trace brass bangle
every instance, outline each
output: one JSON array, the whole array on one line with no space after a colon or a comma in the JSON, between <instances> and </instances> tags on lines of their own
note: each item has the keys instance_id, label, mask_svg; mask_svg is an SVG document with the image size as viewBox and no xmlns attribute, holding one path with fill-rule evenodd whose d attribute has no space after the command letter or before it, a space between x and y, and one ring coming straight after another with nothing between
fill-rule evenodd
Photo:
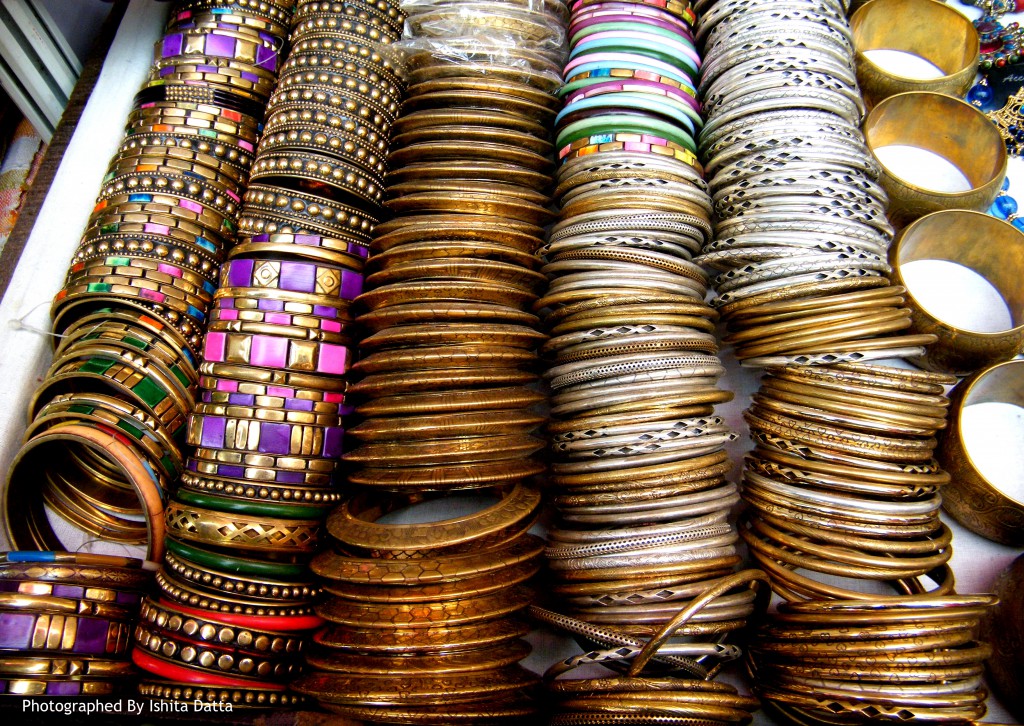
<instances>
[{"instance_id":1,"label":"brass bangle","mask_svg":"<svg viewBox=\"0 0 1024 726\"><path fill-rule=\"evenodd\" d=\"M433 627L442 622L445 627L456 627L509 616L530 604L536 597L536 592L527 586L515 585L492 594L434 603L358 603L335 598L317 606L316 613L327 621L340 625L364 629L386 629L394 627L414 629Z\"/></svg>"},{"instance_id":2,"label":"brass bangle","mask_svg":"<svg viewBox=\"0 0 1024 726\"><path fill-rule=\"evenodd\" d=\"M239 652L232 648L222 648L214 645L206 646L194 642L190 639L178 638L140 623L134 630L134 641L137 647L164 661L189 667L200 673L209 673L259 681L286 681L298 672L298 664L281 658L257 658Z\"/></svg>"},{"instance_id":3,"label":"brass bangle","mask_svg":"<svg viewBox=\"0 0 1024 726\"><path fill-rule=\"evenodd\" d=\"M210 704L229 704L234 708L272 709L299 708L305 700L303 696L269 688L261 688L257 686L249 688L214 686L207 686L200 684L168 682L164 680L156 681L143 681L138 684L138 695L160 701L171 701Z\"/></svg>"},{"instance_id":4,"label":"brass bangle","mask_svg":"<svg viewBox=\"0 0 1024 726\"><path fill-rule=\"evenodd\" d=\"M139 618L140 624L149 629L151 634L165 635L176 638L186 638L198 644L208 643L219 649L235 649L239 653L254 654L266 657L279 657L297 654L303 649L305 638L301 635L235 626L218 621L215 613L206 618L198 617L182 611L170 603L158 603L146 598L142 603Z\"/></svg>"},{"instance_id":5,"label":"brass bangle","mask_svg":"<svg viewBox=\"0 0 1024 726\"><path fill-rule=\"evenodd\" d=\"M444 579L455 581L510 567L539 557L543 550L543 541L535 536L527 534L502 547L475 553L403 560L384 560L373 558L357 558L340 555L330 551L320 552L309 564L314 573L327 580L362 584L395 582L399 579L409 585L419 585L438 582Z\"/></svg>"},{"instance_id":6,"label":"brass bangle","mask_svg":"<svg viewBox=\"0 0 1024 726\"><path fill-rule=\"evenodd\" d=\"M29 611L35 613L47 613L55 615L72 615L105 618L115 620L128 620L133 614L132 609L107 602L90 599L66 597L34 593L16 592L0 592L0 610L21 611Z\"/></svg>"},{"instance_id":7,"label":"brass bangle","mask_svg":"<svg viewBox=\"0 0 1024 726\"><path fill-rule=\"evenodd\" d=\"M311 638L317 646L350 652L397 656L431 654L465 651L500 645L523 637L531 630L529 624L515 618L500 618L492 621L450 628L441 626L418 629L388 628L373 631L330 625L316 632Z\"/></svg>"},{"instance_id":8,"label":"brass bangle","mask_svg":"<svg viewBox=\"0 0 1024 726\"><path fill-rule=\"evenodd\" d=\"M218 613L265 617L276 617L307 616L313 614L313 604L308 602L294 603L279 602L269 603L263 600L242 598L219 593L215 594L201 589L179 579L176 575L164 570L156 574L156 583L162 595L170 601L185 606Z\"/></svg>"},{"instance_id":9,"label":"brass bangle","mask_svg":"<svg viewBox=\"0 0 1024 726\"><path fill-rule=\"evenodd\" d=\"M164 557L164 565L177 578L198 588L202 588L214 595L224 594L238 596L254 600L265 599L271 601L290 601L305 602L314 600L320 593L319 587L312 583L300 583L248 578L238 574L217 571L207 567L199 567L188 562L168 551Z\"/></svg>"},{"instance_id":10,"label":"brass bangle","mask_svg":"<svg viewBox=\"0 0 1024 726\"><path fill-rule=\"evenodd\" d=\"M139 459L138 454L127 445L98 428L76 424L65 424L56 426L32 439L22 447L11 466L2 502L5 527L13 545L20 549L32 548L48 550L63 550L56 533L47 521L37 487L34 471L26 471L26 467L46 467L51 463L38 460L49 447L55 445L63 451L68 442L91 448L123 472L139 499L141 512L145 519L147 559L154 560L162 556L164 535L162 494L159 483ZM13 509L15 500L19 503L17 512Z\"/></svg>"},{"instance_id":11,"label":"brass bangle","mask_svg":"<svg viewBox=\"0 0 1024 726\"><path fill-rule=\"evenodd\" d=\"M195 415L228 417L238 419L249 419L262 422L300 424L311 426L340 426L342 422L340 404L308 401L307 405L299 406L294 404L295 399L270 396L240 396L252 405L243 405L236 394L214 391L204 391L202 400L196 404L194 411Z\"/></svg>"},{"instance_id":12,"label":"brass bangle","mask_svg":"<svg viewBox=\"0 0 1024 726\"><path fill-rule=\"evenodd\" d=\"M0 611L0 619L8 629L4 645L5 650L32 651L37 655L52 654L59 656L74 656L117 657L126 654L130 641L130 623L123 621L80 616L43 613L28 614L15 611Z\"/></svg>"},{"instance_id":13,"label":"brass bangle","mask_svg":"<svg viewBox=\"0 0 1024 726\"><path fill-rule=\"evenodd\" d=\"M533 515L540 503L540 492L530 487L518 484L497 503L468 516L416 525L382 525L374 521L386 511L382 502L375 502L367 497L345 500L328 518L326 524L328 532L347 547L353 547L367 551L373 556L397 556L414 553L435 554L443 551L452 553L461 552L471 548L479 550L507 540L528 528L533 520Z\"/></svg>"},{"instance_id":14,"label":"brass bangle","mask_svg":"<svg viewBox=\"0 0 1024 726\"><path fill-rule=\"evenodd\" d=\"M104 678L127 678L135 674L135 670L129 662L122 660L107 660L98 658L82 657L72 659L17 656L11 655L0 658L0 674L7 676L33 676L37 677L56 676L70 676Z\"/></svg>"},{"instance_id":15,"label":"brass bangle","mask_svg":"<svg viewBox=\"0 0 1024 726\"><path fill-rule=\"evenodd\" d=\"M185 507L172 500L166 506L165 515L167 531L170 536L188 541L221 547L249 551L275 551L296 554L305 554L315 550L321 524L320 520L288 520L262 517L256 520L243 516L234 516L196 507Z\"/></svg>"},{"instance_id":16,"label":"brass bangle","mask_svg":"<svg viewBox=\"0 0 1024 726\"><path fill-rule=\"evenodd\" d=\"M319 376L296 371L263 369L248 366L205 361L199 365L200 376L210 376L266 385L275 385L328 392L346 391L347 383L343 378L335 376Z\"/></svg>"}]
</instances>

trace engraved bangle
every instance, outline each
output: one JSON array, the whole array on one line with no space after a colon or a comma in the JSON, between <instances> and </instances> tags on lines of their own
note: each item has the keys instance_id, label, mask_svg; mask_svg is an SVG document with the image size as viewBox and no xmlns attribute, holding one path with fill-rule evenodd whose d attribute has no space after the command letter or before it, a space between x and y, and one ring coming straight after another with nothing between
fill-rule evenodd
<instances>
[{"instance_id":1,"label":"engraved bangle","mask_svg":"<svg viewBox=\"0 0 1024 726\"><path fill-rule=\"evenodd\" d=\"M167 530L171 536L199 543L247 551L262 551L273 550L295 554L304 554L315 550L319 534L320 520L312 520L233 516L207 509L191 506L185 507L172 500L166 508L165 515Z\"/></svg>"}]
</instances>

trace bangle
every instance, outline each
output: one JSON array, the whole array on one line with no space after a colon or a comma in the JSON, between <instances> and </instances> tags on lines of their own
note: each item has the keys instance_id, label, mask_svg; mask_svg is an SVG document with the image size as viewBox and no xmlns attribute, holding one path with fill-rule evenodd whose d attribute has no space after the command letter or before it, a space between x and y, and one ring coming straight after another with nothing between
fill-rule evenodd
<instances>
[{"instance_id":1,"label":"bangle","mask_svg":"<svg viewBox=\"0 0 1024 726\"><path fill-rule=\"evenodd\" d=\"M138 695L159 701L174 701L194 704L198 702L205 704L228 704L234 708L275 709L300 709L305 700L301 695L286 693L286 686L281 684L261 683L259 687L230 687L197 683L158 681L143 681L138 684Z\"/></svg>"},{"instance_id":2,"label":"bangle","mask_svg":"<svg viewBox=\"0 0 1024 726\"><path fill-rule=\"evenodd\" d=\"M341 333L347 325L335 319L327 319L308 315L235 308L233 299L226 298L219 301L210 314L210 330L222 332L238 332L252 334L272 334L277 333L290 337L318 340L338 344L351 343L351 338Z\"/></svg>"},{"instance_id":3,"label":"bangle","mask_svg":"<svg viewBox=\"0 0 1024 726\"><path fill-rule=\"evenodd\" d=\"M205 250L181 243L169 244L162 240L154 243L151 239L124 237L105 236L82 241L70 263L87 262L94 264L97 258L104 258L104 264L108 264L122 257L136 260L151 266L169 263L173 268L167 270L168 274L173 274L178 270L184 268L201 281L216 281L218 277L218 260Z\"/></svg>"},{"instance_id":4,"label":"bangle","mask_svg":"<svg viewBox=\"0 0 1024 726\"><path fill-rule=\"evenodd\" d=\"M90 449L119 470L139 498L141 514L145 517L147 559L152 560L162 557L164 532L160 483L153 471L144 464L137 453L112 430L77 424L64 424L56 426L32 439L22 446L11 466L2 502L5 527L15 548L29 546L49 550L63 549L44 512L42 497L36 495L38 488L35 477L37 469L48 470L50 462L43 460L47 450L54 446L64 453L70 443ZM13 509L13 503L18 501L18 512Z\"/></svg>"},{"instance_id":5,"label":"bangle","mask_svg":"<svg viewBox=\"0 0 1024 726\"><path fill-rule=\"evenodd\" d=\"M204 124L200 127L194 126L175 118L162 119L146 117L135 121L125 132L128 137L143 134L166 134L187 137L191 136L234 146L254 154L256 147L256 141L246 138L235 133L218 128L209 124ZM203 168L197 164L196 169Z\"/></svg>"},{"instance_id":6,"label":"bangle","mask_svg":"<svg viewBox=\"0 0 1024 726\"><path fill-rule=\"evenodd\" d=\"M265 335L246 335L230 333L215 332L207 334L203 349L203 358L206 363L223 364L237 364L290 371L342 375L348 370L350 351L349 347L311 341L299 341Z\"/></svg>"},{"instance_id":7,"label":"bangle","mask_svg":"<svg viewBox=\"0 0 1024 726\"><path fill-rule=\"evenodd\" d=\"M205 610L219 613L218 618L233 625L263 629L274 629L284 631L316 628L323 624L323 620L313 614L313 605L309 602L287 602L270 604L262 600L237 598L220 593L213 594L183 581L164 571L157 575L156 580L164 599L171 601L184 608L193 608L189 613L202 615Z\"/></svg>"},{"instance_id":8,"label":"bangle","mask_svg":"<svg viewBox=\"0 0 1024 726\"><path fill-rule=\"evenodd\" d=\"M7 678L0 681L0 694L24 696L104 696L116 694L123 689L124 684L116 680L97 680L76 676L61 675L57 676L30 678Z\"/></svg>"},{"instance_id":9,"label":"bangle","mask_svg":"<svg viewBox=\"0 0 1024 726\"><path fill-rule=\"evenodd\" d=\"M287 190L267 185L251 184L245 196L247 209L255 209L297 222L304 228L323 228L330 234L339 233L368 243L373 226L376 222L375 218L355 207L315 195ZM255 241L296 241L282 238ZM309 240L303 240L298 244L309 244Z\"/></svg>"},{"instance_id":10,"label":"bangle","mask_svg":"<svg viewBox=\"0 0 1024 726\"><path fill-rule=\"evenodd\" d=\"M60 422L73 421L101 424L130 436L152 462L162 469L165 476L172 481L180 475L185 464L175 442L155 418L145 411L113 396L87 393L70 393L56 396L43 407L26 430L25 439L29 440Z\"/></svg>"},{"instance_id":11,"label":"bangle","mask_svg":"<svg viewBox=\"0 0 1024 726\"><path fill-rule=\"evenodd\" d=\"M250 481L225 477L209 478L187 471L181 476L181 486L195 491L240 498L265 500L269 502L279 502L318 506L332 506L341 501L343 494L330 488L311 486L281 485L263 481Z\"/></svg>"},{"instance_id":12,"label":"bangle","mask_svg":"<svg viewBox=\"0 0 1024 726\"><path fill-rule=\"evenodd\" d=\"M176 500L186 504L226 513L294 519L312 519L324 517L330 508L278 502L253 502L246 498L237 498L193 492L181 486L175 494Z\"/></svg>"},{"instance_id":13,"label":"bangle","mask_svg":"<svg viewBox=\"0 0 1024 726\"><path fill-rule=\"evenodd\" d=\"M234 403L247 406L254 405L257 397L270 399L265 406L297 410L318 410L320 404L343 406L345 402L344 393L327 390L307 389L290 386L252 382L213 375L200 375L200 385L204 390L204 401ZM348 412L343 409L340 411L343 415ZM228 396L227 400L221 399L224 395ZM205 398L208 393L210 398Z\"/></svg>"},{"instance_id":14,"label":"bangle","mask_svg":"<svg viewBox=\"0 0 1024 726\"><path fill-rule=\"evenodd\" d=\"M312 642L323 647L373 655L402 656L464 651L496 646L518 639L529 633L531 627L525 621L514 618L502 618L492 621L457 627L437 627L416 629L384 628L378 630L358 629L330 625L312 634Z\"/></svg>"},{"instance_id":15,"label":"bangle","mask_svg":"<svg viewBox=\"0 0 1024 726\"><path fill-rule=\"evenodd\" d=\"M327 458L338 458L342 452L343 426L327 426L285 422L274 422L248 418L218 416L193 413L190 417L186 437L187 444L217 449L228 449L283 456L321 456Z\"/></svg>"},{"instance_id":16,"label":"bangle","mask_svg":"<svg viewBox=\"0 0 1024 726\"><path fill-rule=\"evenodd\" d=\"M184 102L190 104L214 106L246 116L258 123L263 116L264 104L259 100L245 97L242 92L222 90L216 87L179 83L165 79L149 81L135 96L133 105L137 108L145 108L153 104Z\"/></svg>"},{"instance_id":17,"label":"bangle","mask_svg":"<svg viewBox=\"0 0 1024 726\"><path fill-rule=\"evenodd\" d=\"M244 184L246 171L217 161L205 162L205 154L180 152L170 157L164 150L146 154L144 149L140 149L114 163L115 168L133 167L137 170L105 178L99 202L91 213L95 214L106 206L116 206L111 198L128 197L122 202L152 202L168 198L183 209L198 213L202 211L196 203L211 207L232 220L238 216L240 201L234 185ZM160 195L161 199L146 198L150 195ZM195 169L205 169L206 173L197 173ZM160 172L153 171L153 167L164 170ZM236 184L220 183L230 180Z\"/></svg>"},{"instance_id":18,"label":"bangle","mask_svg":"<svg viewBox=\"0 0 1024 726\"><path fill-rule=\"evenodd\" d=\"M222 171L237 170L241 181L241 175L246 175L253 158L253 151L223 143L212 142L202 137L193 137L186 135L136 133L126 137L117 151L117 158L134 155L157 156L197 163Z\"/></svg>"},{"instance_id":19,"label":"bangle","mask_svg":"<svg viewBox=\"0 0 1024 726\"><path fill-rule=\"evenodd\" d=\"M114 604L128 606L138 605L142 595L136 592L124 592L120 590L109 588L87 587L79 585L20 579L22 580L0 580L0 592L7 593L17 593L36 596L49 596L63 598L71 598L90 602Z\"/></svg>"},{"instance_id":20,"label":"bangle","mask_svg":"<svg viewBox=\"0 0 1024 726\"><path fill-rule=\"evenodd\" d=\"M362 291L363 275L359 272L332 266L277 259L235 259L228 260L224 265L221 278L225 287L238 288L254 287L275 289L329 296L337 296L345 300L354 300Z\"/></svg>"},{"instance_id":21,"label":"bangle","mask_svg":"<svg viewBox=\"0 0 1024 726\"><path fill-rule=\"evenodd\" d=\"M135 674L134 669L127 660L110 660L84 657L71 659L16 656L9 656L0 657L0 674L7 676L34 676L39 677L76 675L80 677L109 678L127 678Z\"/></svg>"},{"instance_id":22,"label":"bangle","mask_svg":"<svg viewBox=\"0 0 1024 726\"><path fill-rule=\"evenodd\" d=\"M59 358L74 349L87 349L101 343L116 349L123 349L125 344L161 361L176 377L179 372L186 375L190 387L196 385L198 378L191 356L184 347L167 342L160 331L150 332L148 322L144 327L127 322L109 319L100 322L94 319L85 322L79 321L67 327L63 337L55 351L55 356Z\"/></svg>"},{"instance_id":23,"label":"bangle","mask_svg":"<svg viewBox=\"0 0 1024 726\"><path fill-rule=\"evenodd\" d=\"M295 457L287 457L288 468L272 467L263 462L278 463L277 457L254 457L257 463L246 462L240 459L238 463L218 462L216 458L208 459L198 458L194 456L187 459L186 468L194 474L218 479L235 481L235 488L239 487L241 482L248 482L255 487L279 487L283 485L293 485L288 487L289 492L296 485L301 488L316 487L329 490L334 483L333 475L338 463L318 457L312 461L299 460L295 462ZM298 468L310 466L309 471Z\"/></svg>"},{"instance_id":24,"label":"bangle","mask_svg":"<svg viewBox=\"0 0 1024 726\"><path fill-rule=\"evenodd\" d=\"M233 250L235 256L258 256L270 253L295 255L352 269L361 268L369 253L368 242L362 240L357 233L346 231L352 239L336 237L294 233L290 225L285 224L280 227L271 221L256 220L252 229L246 226L247 219L243 217L240 221L240 229L243 235L248 235Z\"/></svg>"},{"instance_id":25,"label":"bangle","mask_svg":"<svg viewBox=\"0 0 1024 726\"><path fill-rule=\"evenodd\" d=\"M40 654L47 653L66 655L116 656L127 653L131 627L127 622L82 616L2 611L0 615L2 630L0 637L0 647L8 650L21 651L30 650Z\"/></svg>"},{"instance_id":26,"label":"bangle","mask_svg":"<svg viewBox=\"0 0 1024 726\"><path fill-rule=\"evenodd\" d=\"M256 68L275 73L278 68L279 55L276 46L281 42L266 35L255 42L251 35L218 29L206 32L200 31L189 31L166 34L157 45L154 59L157 64L166 63L170 58L195 55L227 58L242 64L250 64Z\"/></svg>"},{"instance_id":27,"label":"bangle","mask_svg":"<svg viewBox=\"0 0 1024 726\"><path fill-rule=\"evenodd\" d=\"M168 539L167 551L180 558L203 568L231 573L237 576L247 576L257 578L271 578L289 582L294 580L305 581L309 579L309 568L304 564L298 564L243 558L233 554L216 553L176 539Z\"/></svg>"},{"instance_id":28,"label":"bangle","mask_svg":"<svg viewBox=\"0 0 1024 726\"><path fill-rule=\"evenodd\" d=\"M244 190L244 183L239 182L234 171L230 169L222 170L218 167L210 167L204 164L160 155L127 157L122 161L115 159L108 168L103 180L104 185L118 179L138 174L140 179L148 176L157 184L160 177L182 184L186 188L193 182L200 182L210 192L230 197L236 204L240 201L239 196ZM223 115L219 109L213 109L216 113L189 111L174 107L166 113L176 112L170 119L183 115L186 122L209 126L214 125ZM233 131L233 137L237 137L240 127L222 123L223 129ZM151 116L161 109L141 109L135 113ZM235 145L240 144L241 140L236 138ZM232 115L227 110L222 113Z\"/></svg>"},{"instance_id":29,"label":"bangle","mask_svg":"<svg viewBox=\"0 0 1024 726\"><path fill-rule=\"evenodd\" d=\"M156 603L147 599L141 604L140 623L149 625L151 634L192 640L201 643L209 643L218 648L234 649L239 653L248 653L269 656L295 655L303 649L303 635L294 636L288 633L261 629L240 628L235 624L228 624L221 620L216 613L205 613L201 616L190 614L167 602ZM137 629L135 638L141 644Z\"/></svg>"},{"instance_id":30,"label":"bangle","mask_svg":"<svg viewBox=\"0 0 1024 726\"><path fill-rule=\"evenodd\" d=\"M307 425L341 425L342 421L339 404L270 396L259 396L204 390L202 396L202 401L196 404L195 412L199 414L254 419L267 422L301 423Z\"/></svg>"},{"instance_id":31,"label":"bangle","mask_svg":"<svg viewBox=\"0 0 1024 726\"><path fill-rule=\"evenodd\" d=\"M314 573L327 580L358 584L393 583L403 582L410 585L419 585L438 582L445 579L452 581L480 575L536 559L543 552L543 540L532 535L526 534L503 546L477 553L417 558L409 560L384 560L376 558L359 558L337 554L328 550L319 553L310 562L310 567Z\"/></svg>"},{"instance_id":32,"label":"bangle","mask_svg":"<svg viewBox=\"0 0 1024 726\"><path fill-rule=\"evenodd\" d=\"M383 194L383 180L379 175L365 172L360 168L348 162L317 154L306 152L300 156L289 154L263 154L255 160L250 176L250 180L268 182L284 179L291 180L291 183L313 187L324 185L344 193L349 193L360 199L373 205L379 204Z\"/></svg>"},{"instance_id":33,"label":"bangle","mask_svg":"<svg viewBox=\"0 0 1024 726\"><path fill-rule=\"evenodd\" d=\"M345 323L351 322L350 302L330 297L284 291L269 292L259 288L237 288L225 287L219 289L215 297L214 306L222 316L224 310L238 311L239 319L244 319L244 312L257 311L264 313L274 313L293 314L320 317Z\"/></svg>"},{"instance_id":34,"label":"bangle","mask_svg":"<svg viewBox=\"0 0 1024 726\"><path fill-rule=\"evenodd\" d=\"M113 620L128 620L134 613L129 609L115 604L82 598L78 598L20 592L9 592L0 592L0 611L29 611L34 614L71 615L86 617L95 617Z\"/></svg>"},{"instance_id":35,"label":"bangle","mask_svg":"<svg viewBox=\"0 0 1024 726\"><path fill-rule=\"evenodd\" d=\"M539 491L517 483L510 493L504 496L499 503L468 516L418 525L384 525L375 523L376 519L390 510L395 503L393 499L385 504L365 496L345 501L327 518L327 531L346 546L360 549L375 557L398 557L422 553L429 556L443 551L451 553L463 552L470 548L478 550L506 542L524 532L532 524L535 511L540 502Z\"/></svg>"},{"instance_id":36,"label":"bangle","mask_svg":"<svg viewBox=\"0 0 1024 726\"><path fill-rule=\"evenodd\" d=\"M160 104L151 104L143 108L136 108L130 112L125 128L126 134L136 130L149 131L170 131L178 133L179 129L191 127L195 128L200 132L210 132L224 135L224 139L233 144L240 145L244 142L255 147L258 141L259 131L258 126L248 123L250 119L237 112L201 104L174 104L165 102ZM133 164L108 169L109 176L140 170ZM205 171L212 176L213 172L200 166L194 166L192 171L200 175ZM235 192L242 192L236 185Z\"/></svg>"},{"instance_id":37,"label":"bangle","mask_svg":"<svg viewBox=\"0 0 1024 726\"><path fill-rule=\"evenodd\" d=\"M330 622L349 627L376 629L396 626L410 629L431 627L441 624L448 628L507 617L529 605L536 597L535 591L526 586L514 585L494 594L435 603L360 603L334 598L317 606L316 611L319 616Z\"/></svg>"},{"instance_id":38,"label":"bangle","mask_svg":"<svg viewBox=\"0 0 1024 726\"><path fill-rule=\"evenodd\" d=\"M179 664L148 652L137 646L132 648L131 653L132 662L142 670L168 680L200 685L206 687L233 688L252 688L255 683L259 683L261 688L267 689L272 688L275 684L232 676L228 676L207 672Z\"/></svg>"},{"instance_id":39,"label":"bangle","mask_svg":"<svg viewBox=\"0 0 1024 726\"><path fill-rule=\"evenodd\" d=\"M292 601L303 603L311 601L321 593L319 589L313 582L294 582L248 578L238 574L232 574L198 567L176 556L169 551L165 555L164 564L176 577L198 588L203 588L215 595L224 594L241 596L253 599Z\"/></svg>"},{"instance_id":40,"label":"bangle","mask_svg":"<svg viewBox=\"0 0 1024 726\"><path fill-rule=\"evenodd\" d=\"M173 537L219 547L239 549L246 551L271 551L303 554L315 551L321 524L319 519L312 520L260 517L238 517L208 509L192 506L186 507L171 499L165 510L165 517L168 534Z\"/></svg>"},{"instance_id":41,"label":"bangle","mask_svg":"<svg viewBox=\"0 0 1024 726\"><path fill-rule=\"evenodd\" d=\"M134 592L148 590L152 582L152 573L158 566L153 562L132 558L57 551L10 551L0 553L0 580L28 580L88 587L101 587Z\"/></svg>"}]
</instances>

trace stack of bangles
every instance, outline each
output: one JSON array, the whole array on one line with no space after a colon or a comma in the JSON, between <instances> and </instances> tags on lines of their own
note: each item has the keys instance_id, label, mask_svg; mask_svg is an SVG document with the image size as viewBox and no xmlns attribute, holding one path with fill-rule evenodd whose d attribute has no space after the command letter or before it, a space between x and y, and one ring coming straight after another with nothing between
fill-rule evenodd
<instances>
[{"instance_id":1,"label":"stack of bangles","mask_svg":"<svg viewBox=\"0 0 1024 726\"><path fill-rule=\"evenodd\" d=\"M91 217L51 311L57 346L52 364L30 405L31 422L23 447L10 470L4 497L4 518L12 544L18 548L68 549L61 541L81 532L93 539L125 545L146 545L148 559L160 560L164 537L163 508L170 489L185 469L181 446L199 384L198 359L222 260L233 240L266 102L276 77L279 53L290 23L290 1L265 3L191 0L176 5L163 38L157 44L150 76L136 96L123 141L111 161ZM52 527L47 510L63 522Z\"/></svg>"},{"instance_id":2,"label":"stack of bangles","mask_svg":"<svg viewBox=\"0 0 1024 726\"><path fill-rule=\"evenodd\" d=\"M221 287L215 292L198 368L200 397L187 423L186 442L192 447L177 489L166 506L167 551L157 580L160 596L144 601L132 659L147 673L139 692L153 699L176 701L203 699L254 708L288 708L303 700L286 689L300 671L307 637L324 622L313 610L320 591L307 565L320 541L325 518L340 496L334 485L342 449L347 373L353 358L350 303L362 290L362 266L380 207L384 145L399 102L400 81L379 49L400 37L401 14L385 3L299 1L294 4L291 46L267 105L267 121L252 164L251 182L240 205L238 241L221 270Z\"/></svg>"},{"instance_id":3,"label":"stack of bangles","mask_svg":"<svg viewBox=\"0 0 1024 726\"><path fill-rule=\"evenodd\" d=\"M697 34L707 52L700 88L708 118L700 139L718 219L715 237L698 261L719 271L713 283L730 342L742 364L768 368L745 416L755 447L746 459L742 495L749 506L739 529L754 561L769 575L774 593L786 601L761 629L749 657L755 692L795 722L860 722L867 719L969 722L984 714L984 694L977 668L986 651L971 640L974 625L991 603L990 597L954 599L951 533L940 520L941 488L950 478L935 461L936 433L946 427L948 375L911 369L902 359L919 357L938 337L905 333L911 322L903 288L890 284L887 251L892 239L885 194L877 182L880 167L858 129L864 106L855 81L853 51L845 4L839 0L721 0L702 2Z\"/></svg>"},{"instance_id":4,"label":"stack of bangles","mask_svg":"<svg viewBox=\"0 0 1024 726\"><path fill-rule=\"evenodd\" d=\"M544 441L530 434L545 420L533 409L539 402L536 347L545 339L529 309L546 283L535 254L550 216L551 127L567 11L560 0L535 4L460 0L409 4L411 38L401 42L407 59L408 94L392 133L385 206L394 217L376 228L367 265L366 291L356 301L365 335L354 370L362 377L349 387L362 421L348 432L357 443L345 454L352 494L327 520L333 546L312 563L330 597L317 610L331 625L316 636L307 663L313 671L292 685L333 712L361 721L441 724L522 721L536 711L536 677L517 664L530 650L520 638L530 629L518 615L535 597L525 582L538 570L542 540L528 533L541 497L529 480L545 468L534 456ZM427 497L443 515L427 524L399 524L426 512L421 507L377 521ZM464 504L472 513L453 518L453 510Z\"/></svg>"},{"instance_id":5,"label":"stack of bangles","mask_svg":"<svg viewBox=\"0 0 1024 726\"><path fill-rule=\"evenodd\" d=\"M606 711L621 719L662 717L746 723L757 702L711 683L691 693L681 677L708 679L742 651L725 640L766 604L753 585L764 575L736 578L738 534L729 512L740 501L737 486L725 478L731 467L725 447L737 437L713 407L733 397L717 385L724 372L715 335L716 312L705 301L709 277L693 260L710 237L712 208L695 143L704 122L695 93L702 61L693 44L694 13L688 3L578 1L573 4L556 145L561 162L555 193L562 209L543 249L550 288L534 309L543 312L551 339L540 349L550 362L545 375L552 390L549 435L557 522L549 528L547 555L553 605L530 610L541 622L570 632L587 652L553 665L549 676L592 662L631 672L629 681L549 681L558 724L590 723L590 711ZM646 685L643 678L655 672L666 675L665 681Z\"/></svg>"},{"instance_id":6,"label":"stack of bangles","mask_svg":"<svg viewBox=\"0 0 1024 726\"><path fill-rule=\"evenodd\" d=\"M100 697L124 693L137 674L128 656L132 630L143 594L152 587L156 563L130 558L64 552L16 551L0 553L0 696L79 696Z\"/></svg>"}]
</instances>

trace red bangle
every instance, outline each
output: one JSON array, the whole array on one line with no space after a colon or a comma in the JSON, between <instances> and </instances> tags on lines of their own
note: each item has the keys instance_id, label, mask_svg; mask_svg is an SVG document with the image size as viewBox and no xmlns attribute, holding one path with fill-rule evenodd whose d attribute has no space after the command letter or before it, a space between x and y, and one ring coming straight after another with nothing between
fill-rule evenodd
<instances>
[{"instance_id":1,"label":"red bangle","mask_svg":"<svg viewBox=\"0 0 1024 726\"><path fill-rule=\"evenodd\" d=\"M326 624L325 620L316 615L282 616L261 616L241 615L201 609L192 608L161 597L158 602L178 610L184 613L212 621L220 622L224 624L260 630L272 630L280 632L285 632L316 629Z\"/></svg>"},{"instance_id":2,"label":"red bangle","mask_svg":"<svg viewBox=\"0 0 1024 726\"><path fill-rule=\"evenodd\" d=\"M131 654L133 663L140 668L152 674L175 681L231 688L252 688L255 682L210 674L168 662L135 647ZM259 688L266 690L284 691L287 687L282 684L276 684L259 681Z\"/></svg>"}]
</instances>

